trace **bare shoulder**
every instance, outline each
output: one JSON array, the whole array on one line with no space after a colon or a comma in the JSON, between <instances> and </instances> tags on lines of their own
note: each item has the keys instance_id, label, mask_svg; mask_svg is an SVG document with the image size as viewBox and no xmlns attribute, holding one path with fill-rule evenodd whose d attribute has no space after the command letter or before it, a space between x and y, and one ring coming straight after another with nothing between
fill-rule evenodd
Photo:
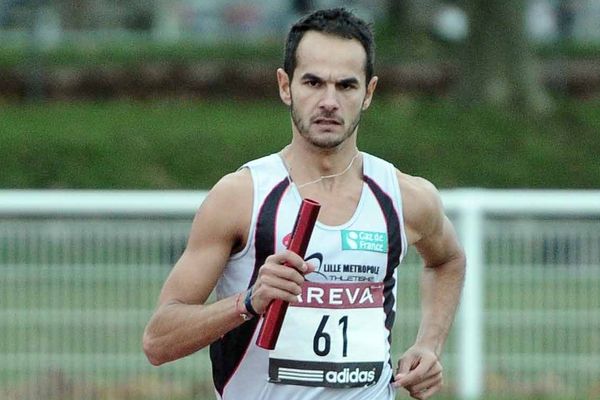
<instances>
[{"instance_id":1,"label":"bare shoulder","mask_svg":"<svg viewBox=\"0 0 600 400\"><path fill-rule=\"evenodd\" d=\"M196 214L190 237L190 246L193 247L195 238L199 236L209 228L211 236L230 240L234 247L241 245L245 240L251 217L253 197L253 187L251 173L246 169L240 170L223 176L209 192Z\"/></svg>"},{"instance_id":2,"label":"bare shoulder","mask_svg":"<svg viewBox=\"0 0 600 400\"><path fill-rule=\"evenodd\" d=\"M216 200L223 201L227 204L245 203L252 200L253 191L251 174L247 168L225 175L217 182L209 192L206 200L214 201Z\"/></svg>"},{"instance_id":3,"label":"bare shoulder","mask_svg":"<svg viewBox=\"0 0 600 400\"><path fill-rule=\"evenodd\" d=\"M409 243L412 244L433 233L439 230L444 221L444 213L441 198L438 190L431 182L423 178L410 175L397 171L397 175L403 202L403 212Z\"/></svg>"}]
</instances>

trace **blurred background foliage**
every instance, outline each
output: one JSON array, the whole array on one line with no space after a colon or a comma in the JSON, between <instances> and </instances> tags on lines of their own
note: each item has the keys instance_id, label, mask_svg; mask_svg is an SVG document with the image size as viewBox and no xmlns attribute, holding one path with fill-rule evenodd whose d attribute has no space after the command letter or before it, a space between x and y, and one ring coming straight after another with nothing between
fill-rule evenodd
<instances>
[{"instance_id":1,"label":"blurred background foliage","mask_svg":"<svg viewBox=\"0 0 600 400\"><path fill-rule=\"evenodd\" d=\"M427 177L441 187L517 187L596 188L600 179L600 100L600 3L592 0L513 0L498 3L481 0L272 1L177 1L5 0L0 3L0 153L2 168L0 188L210 188L219 177L253 158L278 150L290 140L289 113L278 100L274 70L281 64L283 38L291 22L313 8L344 5L374 23L378 47L376 67L381 80L374 106L365 113L359 135L360 148L391 160L404 172Z\"/></svg>"},{"instance_id":2,"label":"blurred background foliage","mask_svg":"<svg viewBox=\"0 0 600 400\"><path fill-rule=\"evenodd\" d=\"M289 141L289 118L283 104L273 101L251 101L213 100L205 101L133 101L33 104L25 106L5 105L0 124L2 135L0 151L3 166L0 180L3 187L46 188L140 188L149 189L172 188L203 189L211 187L223 174L233 171L246 161L280 149ZM377 100L362 120L359 137L359 148L395 162L398 168L408 173L428 177L441 187L510 187L597 188L600 177L598 161L600 122L600 101L590 101L580 104L567 100L557 102L557 111L548 116L533 118L523 113L507 111L490 106L464 107L453 102L437 99L386 98Z\"/></svg>"}]
</instances>

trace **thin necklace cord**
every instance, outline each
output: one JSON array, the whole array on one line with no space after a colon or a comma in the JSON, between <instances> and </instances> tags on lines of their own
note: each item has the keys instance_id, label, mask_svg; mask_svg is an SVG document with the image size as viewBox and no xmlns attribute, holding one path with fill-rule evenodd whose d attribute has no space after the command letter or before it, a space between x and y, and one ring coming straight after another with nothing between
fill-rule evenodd
<instances>
[{"instance_id":1,"label":"thin necklace cord","mask_svg":"<svg viewBox=\"0 0 600 400\"><path fill-rule=\"evenodd\" d=\"M317 179L298 185L297 183L296 186L299 189L309 185L317 183L325 179L329 179L341 176L342 175L349 171L352 166L354 162L358 157L360 153L357 150L357 152L344 170L338 173L329 175L325 175L321 176ZM288 178L291 183L293 183L293 182L290 176L291 170L292 169L288 167Z\"/></svg>"}]
</instances>

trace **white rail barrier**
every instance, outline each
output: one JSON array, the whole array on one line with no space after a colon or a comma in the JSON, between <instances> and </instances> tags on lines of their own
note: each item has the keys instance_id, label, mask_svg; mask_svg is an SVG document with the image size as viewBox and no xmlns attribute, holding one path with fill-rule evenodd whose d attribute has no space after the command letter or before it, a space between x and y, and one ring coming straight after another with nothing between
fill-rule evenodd
<instances>
[{"instance_id":1,"label":"white rail barrier","mask_svg":"<svg viewBox=\"0 0 600 400\"><path fill-rule=\"evenodd\" d=\"M459 344L460 364L459 384L461 399L480 399L484 390L485 375L484 338L484 266L485 262L483 225L487 215L519 216L524 214L529 215L561 216L588 215L600 219L600 191L514 190L457 189L443 193L443 202L447 212L454 213L458 221L458 231L467 256L468 268L458 321L460 332Z\"/></svg>"}]
</instances>

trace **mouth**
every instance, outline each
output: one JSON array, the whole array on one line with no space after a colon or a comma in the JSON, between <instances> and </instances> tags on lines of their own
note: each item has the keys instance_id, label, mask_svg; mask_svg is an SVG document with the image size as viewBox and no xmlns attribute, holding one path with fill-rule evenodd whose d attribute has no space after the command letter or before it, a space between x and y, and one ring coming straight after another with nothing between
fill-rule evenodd
<instances>
[{"instance_id":1,"label":"mouth","mask_svg":"<svg viewBox=\"0 0 600 400\"><path fill-rule=\"evenodd\" d=\"M313 123L320 126L340 126L342 125L342 121L338 119L334 118L328 118L321 117L314 119Z\"/></svg>"}]
</instances>

